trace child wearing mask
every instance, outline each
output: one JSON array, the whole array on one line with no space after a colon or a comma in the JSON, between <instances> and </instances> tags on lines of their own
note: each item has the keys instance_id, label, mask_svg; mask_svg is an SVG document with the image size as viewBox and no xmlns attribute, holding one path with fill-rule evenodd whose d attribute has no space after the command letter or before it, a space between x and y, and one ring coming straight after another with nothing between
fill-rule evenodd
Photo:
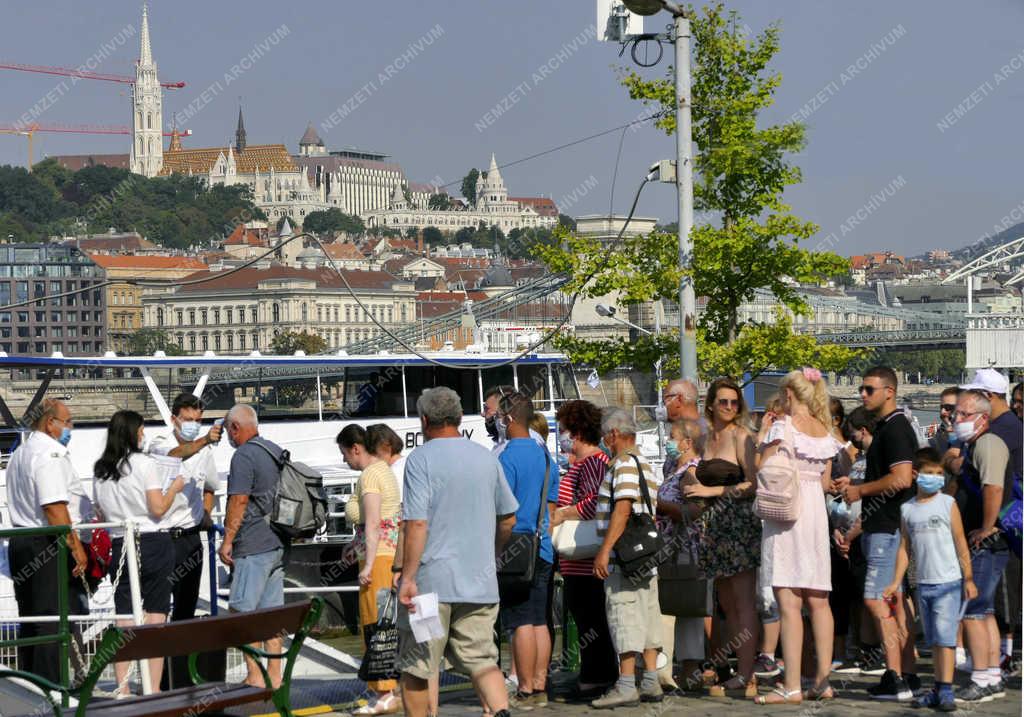
<instances>
[{"instance_id":1,"label":"child wearing mask","mask_svg":"<svg viewBox=\"0 0 1024 717\"><path fill-rule=\"evenodd\" d=\"M914 463L917 496L901 505L901 538L893 582L882 592L886 600L895 599L909 563L908 544L913 551L917 573L919 600L918 610L924 627L926 641L933 649L935 684L933 691L921 694L914 702L914 707L932 707L949 712L957 710L952 683L957 632L965 604L977 595L977 588L973 582L970 554L958 508L953 498L941 492L945 482L941 457L930 447L917 452Z\"/></svg>"}]
</instances>

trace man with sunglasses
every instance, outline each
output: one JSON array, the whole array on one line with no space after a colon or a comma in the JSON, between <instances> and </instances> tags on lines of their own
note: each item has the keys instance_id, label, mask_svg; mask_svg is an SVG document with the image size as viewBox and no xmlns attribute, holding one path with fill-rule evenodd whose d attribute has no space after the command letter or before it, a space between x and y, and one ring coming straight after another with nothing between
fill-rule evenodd
<instances>
[{"instance_id":1,"label":"man with sunglasses","mask_svg":"<svg viewBox=\"0 0 1024 717\"><path fill-rule=\"evenodd\" d=\"M929 441L932 447L938 452L940 456L944 456L947 450L959 446L959 440L955 437L953 415L956 410L956 405L960 392L960 388L955 386L946 388L940 396L940 420L935 432Z\"/></svg>"},{"instance_id":2,"label":"man with sunglasses","mask_svg":"<svg viewBox=\"0 0 1024 717\"><path fill-rule=\"evenodd\" d=\"M848 477L838 478L835 483L849 505L861 499L861 544L867 563L864 591L864 604L877 622L887 668L878 685L867 689L872 698L882 700L909 701L920 684L915 671L914 641L906 627L905 595L897 592L896 605L890 605L883 597L884 588L893 580L900 537L900 507L911 495L913 459L919 446L916 433L903 411L897 408L897 376L890 367L873 367L865 373L859 390L864 407L879 417L867 454L864 483L853 485Z\"/></svg>"}]
</instances>

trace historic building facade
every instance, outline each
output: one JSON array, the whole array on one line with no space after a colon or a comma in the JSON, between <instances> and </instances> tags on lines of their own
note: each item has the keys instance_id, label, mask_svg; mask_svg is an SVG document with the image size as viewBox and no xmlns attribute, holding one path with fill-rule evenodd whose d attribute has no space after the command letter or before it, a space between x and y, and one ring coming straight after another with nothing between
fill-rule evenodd
<instances>
[{"instance_id":1,"label":"historic building facade","mask_svg":"<svg viewBox=\"0 0 1024 717\"><path fill-rule=\"evenodd\" d=\"M157 76L157 65L153 59L149 35L147 6L143 6L140 40L140 58L136 65L136 81L132 87L132 146L130 152L129 164L131 171L152 178L161 172L163 161L162 115L162 89Z\"/></svg>"},{"instance_id":2,"label":"historic building facade","mask_svg":"<svg viewBox=\"0 0 1024 717\"><path fill-rule=\"evenodd\" d=\"M217 272L205 271L191 275L189 279L213 277L210 281L189 286L171 288L162 293L151 293L143 297L145 324L165 330L187 355L208 351L229 354L244 354L254 350L267 352L276 334L286 332L305 332L320 335L331 349L343 348L351 343L371 338L381 333L371 315L386 326L396 327L415 321L416 294L413 283L380 271L346 271L345 275L356 295L369 311L364 312L335 272L328 269L306 269L261 262L253 266L223 277L216 277Z\"/></svg>"}]
</instances>

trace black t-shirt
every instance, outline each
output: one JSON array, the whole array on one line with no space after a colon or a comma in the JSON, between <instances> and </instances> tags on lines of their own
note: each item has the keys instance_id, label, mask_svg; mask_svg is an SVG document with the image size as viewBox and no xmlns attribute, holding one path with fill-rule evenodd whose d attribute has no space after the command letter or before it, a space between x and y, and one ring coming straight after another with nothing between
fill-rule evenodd
<instances>
[{"instance_id":1,"label":"black t-shirt","mask_svg":"<svg viewBox=\"0 0 1024 717\"><path fill-rule=\"evenodd\" d=\"M912 463L918 447L917 435L902 410L896 410L880 420L866 455L865 483L880 480L890 473L893 466L903 463ZM900 505L912 496L913 489L909 488L888 494L884 493L864 498L862 505L861 520L863 533L894 533L900 530Z\"/></svg>"}]
</instances>

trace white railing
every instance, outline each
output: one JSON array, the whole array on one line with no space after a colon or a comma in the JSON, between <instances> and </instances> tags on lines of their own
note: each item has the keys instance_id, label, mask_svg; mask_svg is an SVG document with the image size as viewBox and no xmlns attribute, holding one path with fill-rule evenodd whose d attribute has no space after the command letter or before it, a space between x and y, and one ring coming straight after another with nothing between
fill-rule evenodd
<instances>
[{"instance_id":1,"label":"white railing","mask_svg":"<svg viewBox=\"0 0 1024 717\"><path fill-rule=\"evenodd\" d=\"M1008 314L971 314L967 315L968 329L1024 329L1024 314L1020 313L1012 313Z\"/></svg>"}]
</instances>

